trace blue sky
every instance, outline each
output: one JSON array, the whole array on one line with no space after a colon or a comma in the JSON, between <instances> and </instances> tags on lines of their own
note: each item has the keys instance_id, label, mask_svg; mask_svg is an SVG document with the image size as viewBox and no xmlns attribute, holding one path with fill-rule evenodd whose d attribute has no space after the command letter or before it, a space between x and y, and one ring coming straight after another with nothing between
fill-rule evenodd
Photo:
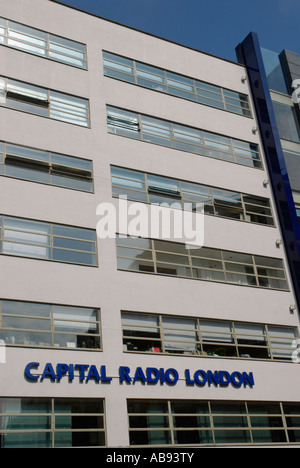
<instances>
[{"instance_id":1,"label":"blue sky","mask_svg":"<svg viewBox=\"0 0 300 468\"><path fill-rule=\"evenodd\" d=\"M294 0L59 0L62 2L75 7L141 30L223 58L236 61L235 50L236 45L243 40L250 31L257 32L261 46L279 52L285 49L300 53L299 28L300 0Z\"/></svg>"}]
</instances>

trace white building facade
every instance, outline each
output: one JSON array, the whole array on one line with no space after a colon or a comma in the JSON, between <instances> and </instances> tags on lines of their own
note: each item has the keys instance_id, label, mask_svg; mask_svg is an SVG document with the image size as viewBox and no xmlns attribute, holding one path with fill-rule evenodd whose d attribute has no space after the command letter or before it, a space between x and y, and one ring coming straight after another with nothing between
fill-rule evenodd
<instances>
[{"instance_id":1,"label":"white building facade","mask_svg":"<svg viewBox=\"0 0 300 468\"><path fill-rule=\"evenodd\" d=\"M0 237L1 361L0 365L1 447L193 447L277 445L292 446L299 444L300 374L298 363L299 317L271 188L245 67L132 29L49 0L1 0L0 49L1 58L0 137L1 224ZM139 237L126 236L117 222L114 236L103 236L104 221L112 220L103 209L113 207L119 221L119 198L128 200L129 217L136 207L149 212L156 203L176 204L175 215L185 206L195 222L197 203L203 208L200 245L189 245L190 239L141 231Z\"/></svg>"}]
</instances>

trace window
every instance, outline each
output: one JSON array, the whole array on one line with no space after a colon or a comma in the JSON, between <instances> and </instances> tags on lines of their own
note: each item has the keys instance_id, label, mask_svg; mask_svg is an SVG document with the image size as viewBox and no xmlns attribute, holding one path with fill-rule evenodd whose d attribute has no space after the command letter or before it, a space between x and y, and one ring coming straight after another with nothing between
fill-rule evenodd
<instances>
[{"instance_id":1,"label":"window","mask_svg":"<svg viewBox=\"0 0 300 468\"><path fill-rule=\"evenodd\" d=\"M5 300L0 300L1 314L1 319L0 338L4 341L6 346L40 347L83 349L101 349L100 340L100 314L98 309L68 306Z\"/></svg>"},{"instance_id":2,"label":"window","mask_svg":"<svg viewBox=\"0 0 300 468\"><path fill-rule=\"evenodd\" d=\"M260 197L244 194L223 189L218 189L203 185L183 181L114 166L111 166L112 186L112 193L114 197L125 196L131 200L150 203L167 203L188 210L195 210L198 204L204 204L204 213L222 217L267 225L274 226L274 222L269 199Z\"/></svg>"},{"instance_id":3,"label":"window","mask_svg":"<svg viewBox=\"0 0 300 468\"><path fill-rule=\"evenodd\" d=\"M208 319L127 312L122 312L123 343L124 351L154 353L225 357L243 359L258 359L292 361L292 343L297 337L297 329L292 327L267 325L251 323L223 321L212 319Z\"/></svg>"},{"instance_id":4,"label":"window","mask_svg":"<svg viewBox=\"0 0 300 468\"><path fill-rule=\"evenodd\" d=\"M278 128L279 135L281 139L287 140L299 143L300 141L300 130L294 106L272 100L276 120Z\"/></svg>"},{"instance_id":5,"label":"window","mask_svg":"<svg viewBox=\"0 0 300 468\"><path fill-rule=\"evenodd\" d=\"M277 53L267 49L261 48L262 58L263 58L264 66L268 83L271 90L277 91L281 93L288 94L287 86L283 70L280 59L280 57Z\"/></svg>"},{"instance_id":6,"label":"window","mask_svg":"<svg viewBox=\"0 0 300 468\"><path fill-rule=\"evenodd\" d=\"M299 443L300 434L298 429L299 425L300 403L265 402L221 401L189 400L127 400L128 409L130 445L139 446L158 445L162 446L175 445L193 446L240 445L267 445Z\"/></svg>"},{"instance_id":7,"label":"window","mask_svg":"<svg viewBox=\"0 0 300 468\"><path fill-rule=\"evenodd\" d=\"M70 95L61 93L7 78L0 77L0 104L11 109L19 110L53 119L62 121L85 127L89 127L89 104L88 100Z\"/></svg>"},{"instance_id":8,"label":"window","mask_svg":"<svg viewBox=\"0 0 300 468\"><path fill-rule=\"evenodd\" d=\"M62 187L92 192L93 190L93 182L92 161L70 156L35 149L4 142L0 142L0 175L23 179Z\"/></svg>"},{"instance_id":9,"label":"window","mask_svg":"<svg viewBox=\"0 0 300 468\"><path fill-rule=\"evenodd\" d=\"M194 248L189 249L184 244L160 240L142 238L116 237L117 252L117 262L119 270L133 271L167 275L209 281L214 281L245 286L275 289L288 290L283 261L279 259L203 247L198 249Z\"/></svg>"},{"instance_id":10,"label":"window","mask_svg":"<svg viewBox=\"0 0 300 468\"><path fill-rule=\"evenodd\" d=\"M0 431L0 448L45 448L102 447L106 445L104 399L40 398L0 398L2 423Z\"/></svg>"},{"instance_id":11,"label":"window","mask_svg":"<svg viewBox=\"0 0 300 468\"><path fill-rule=\"evenodd\" d=\"M124 110L107 105L107 122L108 132L114 134L140 140L146 142L160 145L192 153L256 168L262 168L262 163L258 146L255 144L211 133L198 129L182 125Z\"/></svg>"},{"instance_id":12,"label":"window","mask_svg":"<svg viewBox=\"0 0 300 468\"><path fill-rule=\"evenodd\" d=\"M44 222L6 216L0 216L1 227L0 231L0 253L4 254L34 258L85 265L93 266L97 265L96 242L96 233L94 230Z\"/></svg>"},{"instance_id":13,"label":"window","mask_svg":"<svg viewBox=\"0 0 300 468\"><path fill-rule=\"evenodd\" d=\"M141 86L172 95L195 102L235 113L241 115L251 117L251 112L247 96L241 93L229 90L178 74L123 57L107 52L103 52L104 75Z\"/></svg>"},{"instance_id":14,"label":"window","mask_svg":"<svg viewBox=\"0 0 300 468\"><path fill-rule=\"evenodd\" d=\"M36 55L77 67L85 69L87 68L86 57L86 45L54 35L2 18L0 18L0 44L4 45Z\"/></svg>"}]
</instances>

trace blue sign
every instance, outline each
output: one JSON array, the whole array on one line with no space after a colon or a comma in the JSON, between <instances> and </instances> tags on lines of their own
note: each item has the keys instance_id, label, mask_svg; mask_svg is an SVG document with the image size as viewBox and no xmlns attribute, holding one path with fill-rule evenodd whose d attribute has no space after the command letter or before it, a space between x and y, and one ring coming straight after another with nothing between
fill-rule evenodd
<instances>
[{"instance_id":1,"label":"blue sign","mask_svg":"<svg viewBox=\"0 0 300 468\"><path fill-rule=\"evenodd\" d=\"M119 372L118 379L121 384L126 383L132 385L138 382L149 385L158 384L176 385L179 380L184 380L187 386L196 386L201 387L213 385L217 387L227 387L231 385L235 387L251 387L255 386L253 373L235 371L231 373L223 370L219 371L204 370L200 369L196 371L192 372L188 369L184 370L184 375L181 379L177 370L173 368L166 369L162 368L148 367L144 370L140 366L133 370L126 366L119 366ZM39 362L31 362L26 365L24 373L27 380L31 382L44 382L46 379L55 382L60 382L63 378L67 378L70 383L76 378L81 382L88 382L91 380L97 383L110 383L113 379L113 377L108 376L106 366L102 365L98 367L94 365L84 364L71 364L59 363L55 365L48 363L41 368Z\"/></svg>"}]
</instances>

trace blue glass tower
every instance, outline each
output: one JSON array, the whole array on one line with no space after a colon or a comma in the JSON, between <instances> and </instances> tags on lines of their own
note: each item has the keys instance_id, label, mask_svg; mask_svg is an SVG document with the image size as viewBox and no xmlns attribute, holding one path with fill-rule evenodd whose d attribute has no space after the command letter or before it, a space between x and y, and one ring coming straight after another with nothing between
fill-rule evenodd
<instances>
[{"instance_id":1,"label":"blue glass tower","mask_svg":"<svg viewBox=\"0 0 300 468\"><path fill-rule=\"evenodd\" d=\"M252 92L270 177L282 231L283 241L285 246L294 288L298 304L298 311L300 309L300 209L296 206L300 200L300 121L299 104L292 102L293 86L300 75L300 57L296 54L284 50L280 55L260 47L259 40L256 33L251 32L236 48L237 60L247 68L250 85Z\"/></svg>"}]
</instances>

